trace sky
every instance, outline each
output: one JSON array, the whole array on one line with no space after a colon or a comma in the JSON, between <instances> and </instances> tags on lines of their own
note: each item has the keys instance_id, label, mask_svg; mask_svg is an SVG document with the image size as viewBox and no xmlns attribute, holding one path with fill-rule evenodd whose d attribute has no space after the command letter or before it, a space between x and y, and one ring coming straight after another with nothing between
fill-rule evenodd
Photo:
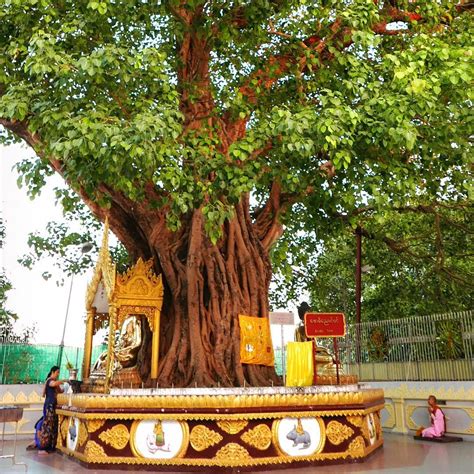
<instances>
[{"instance_id":1,"label":"sky","mask_svg":"<svg viewBox=\"0 0 474 474\"><path fill-rule=\"evenodd\" d=\"M14 289L7 293L7 308L20 316L15 326L19 329L36 323L37 330L34 342L60 345L67 307L67 302L71 279L66 278L63 286L58 286L56 282L63 276L54 266L52 260L42 259L30 270L19 264L17 260L28 252L27 238L29 233L42 231L50 220L63 221L61 206L55 206L53 188L63 184L62 178L57 175L50 177L40 196L32 200L27 196L26 189L19 189L17 185L18 175L14 167L17 162L32 155L32 151L23 145L0 146L0 210L6 226L6 239L0 253L0 265L13 285ZM85 314L85 297L87 285L92 276L92 269L82 275L74 277L65 335L65 345L80 347L84 344L85 328L84 320ZM272 324L272 335L274 347L281 346L281 326ZM294 326L284 326L284 343L293 340ZM296 307L292 306L288 308L280 308L276 311L292 311L297 321ZM41 275L46 271L52 272L52 277L46 281ZM94 339L94 343L100 343L101 334L97 334Z\"/></svg>"},{"instance_id":2,"label":"sky","mask_svg":"<svg viewBox=\"0 0 474 474\"><path fill-rule=\"evenodd\" d=\"M67 277L63 286L58 287L56 283L62 276L51 260L43 259L31 270L20 265L17 260L28 252L27 238L29 233L43 230L50 220L62 220L62 212L59 206L54 205L53 187L61 185L62 178L55 176L51 177L41 195L32 201L28 196L25 189L19 189L17 185L18 174L12 169L17 162L31 155L31 151L25 145L0 146L0 209L6 228L6 239L0 255L0 265L4 270L14 289L7 293L7 309L19 315L19 319L16 325L17 329L36 323L37 327L35 342L40 343L60 344L64 325L70 281ZM85 292L91 271L89 275L75 276L74 279L65 336L65 344L79 346L83 344L85 329L83 318L85 314ZM47 282L42 276L43 271L50 271L52 276Z\"/></svg>"}]
</instances>

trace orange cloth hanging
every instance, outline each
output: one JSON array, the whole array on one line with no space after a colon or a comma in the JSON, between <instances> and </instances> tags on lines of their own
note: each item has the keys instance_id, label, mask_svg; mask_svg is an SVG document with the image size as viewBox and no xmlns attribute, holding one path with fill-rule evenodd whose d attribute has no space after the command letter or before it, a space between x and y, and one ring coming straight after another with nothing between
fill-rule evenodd
<instances>
[{"instance_id":1,"label":"orange cloth hanging","mask_svg":"<svg viewBox=\"0 0 474 474\"><path fill-rule=\"evenodd\" d=\"M274 366L274 355L271 337L269 319L265 317L256 317L239 315L240 335L241 344L240 347L240 353L241 363Z\"/></svg>"}]
</instances>

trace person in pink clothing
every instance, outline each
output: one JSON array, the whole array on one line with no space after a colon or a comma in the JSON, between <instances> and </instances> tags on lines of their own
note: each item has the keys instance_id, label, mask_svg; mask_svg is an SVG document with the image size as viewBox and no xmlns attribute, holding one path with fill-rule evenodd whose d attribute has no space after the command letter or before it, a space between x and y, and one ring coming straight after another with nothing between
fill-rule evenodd
<instances>
[{"instance_id":1,"label":"person in pink clothing","mask_svg":"<svg viewBox=\"0 0 474 474\"><path fill-rule=\"evenodd\" d=\"M444 435L446 430L445 419L444 413L437 405L437 401L436 396L430 395L428 399L428 409L430 417L431 422L431 426L422 430L421 435L427 438L440 437Z\"/></svg>"}]
</instances>

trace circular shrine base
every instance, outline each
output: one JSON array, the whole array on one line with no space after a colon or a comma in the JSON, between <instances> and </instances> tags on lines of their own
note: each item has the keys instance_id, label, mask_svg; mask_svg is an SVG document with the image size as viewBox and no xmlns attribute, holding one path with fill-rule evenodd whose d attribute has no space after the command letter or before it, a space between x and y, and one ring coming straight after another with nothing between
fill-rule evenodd
<instances>
[{"instance_id":1,"label":"circular shrine base","mask_svg":"<svg viewBox=\"0 0 474 474\"><path fill-rule=\"evenodd\" d=\"M232 469L267 469L350 462L361 462L383 444L380 416L384 403L383 391L354 385L337 386L189 389L113 389L110 394L82 394L62 395L58 397L59 432L57 448L63 453L71 456L89 468L118 467L133 470L144 469L176 471L200 470L209 472L209 468Z\"/></svg>"}]
</instances>

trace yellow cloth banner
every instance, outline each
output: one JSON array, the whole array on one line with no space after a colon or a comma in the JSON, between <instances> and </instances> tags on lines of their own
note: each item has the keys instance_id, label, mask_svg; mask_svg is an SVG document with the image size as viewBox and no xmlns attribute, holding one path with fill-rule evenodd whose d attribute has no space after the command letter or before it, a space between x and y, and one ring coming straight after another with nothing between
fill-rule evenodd
<instances>
[{"instance_id":1,"label":"yellow cloth banner","mask_svg":"<svg viewBox=\"0 0 474 474\"><path fill-rule=\"evenodd\" d=\"M271 337L269 319L265 318L239 315L240 335L241 344L240 347L240 353L241 363L274 366L274 355Z\"/></svg>"},{"instance_id":2,"label":"yellow cloth banner","mask_svg":"<svg viewBox=\"0 0 474 474\"><path fill-rule=\"evenodd\" d=\"M287 349L286 386L311 386L313 383L313 345L311 341L307 342L287 342Z\"/></svg>"}]
</instances>

